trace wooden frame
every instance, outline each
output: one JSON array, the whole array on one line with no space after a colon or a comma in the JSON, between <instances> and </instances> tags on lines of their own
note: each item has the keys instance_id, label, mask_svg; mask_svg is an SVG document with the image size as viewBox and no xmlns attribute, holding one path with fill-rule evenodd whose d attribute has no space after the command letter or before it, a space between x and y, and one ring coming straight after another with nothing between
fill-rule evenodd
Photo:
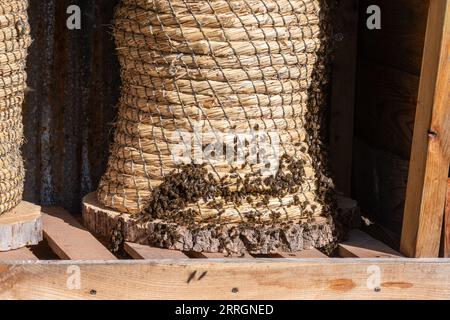
<instances>
[{"instance_id":1,"label":"wooden frame","mask_svg":"<svg viewBox=\"0 0 450 320\"><path fill-rule=\"evenodd\" d=\"M263 258L248 256L241 258L225 258L215 254L199 254L189 258L186 253L126 243L124 248L135 260L118 260L71 215L59 208L44 208L44 234L49 247L62 261L37 261L37 256L48 255L43 246L0 254L0 299L187 299L191 300L214 299L415 299L448 299L450 295L450 259L406 259L390 248L360 231L353 231L348 242L340 244L339 253L344 258L329 258L316 250ZM29 262L15 261L25 259Z\"/></svg>"},{"instance_id":2,"label":"wooden frame","mask_svg":"<svg viewBox=\"0 0 450 320\"><path fill-rule=\"evenodd\" d=\"M449 114L450 88L450 0L431 0L430 5L419 94L408 183L401 246L401 251L405 256L414 257L438 257L439 253L446 192L446 188L449 171L450 118Z\"/></svg>"}]
</instances>

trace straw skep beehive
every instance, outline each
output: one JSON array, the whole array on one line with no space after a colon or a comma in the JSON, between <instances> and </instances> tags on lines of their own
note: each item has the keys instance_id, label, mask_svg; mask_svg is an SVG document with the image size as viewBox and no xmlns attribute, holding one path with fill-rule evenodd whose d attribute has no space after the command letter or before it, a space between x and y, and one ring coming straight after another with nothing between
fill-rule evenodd
<instances>
[{"instance_id":1,"label":"straw skep beehive","mask_svg":"<svg viewBox=\"0 0 450 320\"><path fill-rule=\"evenodd\" d=\"M322 139L323 121L327 106L327 92L330 28L326 1L318 0L123 0L116 13L114 30L123 83L114 141L107 171L101 181L97 195L102 204L128 216L148 222L148 231L145 238L131 240L175 249L214 252L222 251L266 253L278 250L293 251L331 246L336 240L334 216L333 184L327 174L326 154Z\"/></svg>"},{"instance_id":2,"label":"straw skep beehive","mask_svg":"<svg viewBox=\"0 0 450 320\"><path fill-rule=\"evenodd\" d=\"M27 12L28 0L0 0L0 107L0 214L10 211L20 203L22 198L24 175L24 169L20 149L23 140L22 107L26 85L26 62L27 50L31 42Z\"/></svg>"}]
</instances>

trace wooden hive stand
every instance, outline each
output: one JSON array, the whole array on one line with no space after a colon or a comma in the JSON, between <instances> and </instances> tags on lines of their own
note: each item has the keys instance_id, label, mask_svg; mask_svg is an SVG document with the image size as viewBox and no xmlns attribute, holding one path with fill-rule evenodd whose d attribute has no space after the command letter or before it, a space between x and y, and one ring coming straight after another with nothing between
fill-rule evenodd
<instances>
[{"instance_id":1,"label":"wooden hive stand","mask_svg":"<svg viewBox=\"0 0 450 320\"><path fill-rule=\"evenodd\" d=\"M99 202L95 193L91 193L83 199L83 223L89 231L101 237L108 238L115 232L119 223L121 224L121 230L124 241L142 244L148 244L149 237L158 226L159 221L152 222L144 221L138 217L126 214L122 214L106 207ZM361 216L356 201L343 197L338 197L338 207L341 213L341 216L346 218L346 224L350 229L360 225ZM184 241L193 241L190 232L187 237L184 228L175 228L171 233L171 238L174 239L170 244L172 249L185 250ZM310 246L314 246L312 244L305 244L306 249Z\"/></svg>"},{"instance_id":2,"label":"wooden hive stand","mask_svg":"<svg viewBox=\"0 0 450 320\"><path fill-rule=\"evenodd\" d=\"M296 254L282 253L261 256L245 255L241 257L226 257L222 254L212 254L174 251L129 243L124 245L127 256L115 257L103 243L87 231L78 220L61 208L43 208L43 223L45 241L40 245L0 254L0 299L195 299L323 299L437 299L450 297L450 288L448 276L450 272L450 262L443 259L416 260L403 258L401 254L359 230L352 231L347 242L339 244L338 256L330 258L317 250L304 251ZM382 277L378 287L367 286L367 279L374 267L381 271ZM79 288L66 285L71 277L80 275Z\"/></svg>"},{"instance_id":3,"label":"wooden hive stand","mask_svg":"<svg viewBox=\"0 0 450 320\"><path fill-rule=\"evenodd\" d=\"M3 252L13 250L32 245L37 245L42 239L42 224L41 207L27 202L23 201L14 209L10 212L0 216L0 252Z\"/></svg>"}]
</instances>

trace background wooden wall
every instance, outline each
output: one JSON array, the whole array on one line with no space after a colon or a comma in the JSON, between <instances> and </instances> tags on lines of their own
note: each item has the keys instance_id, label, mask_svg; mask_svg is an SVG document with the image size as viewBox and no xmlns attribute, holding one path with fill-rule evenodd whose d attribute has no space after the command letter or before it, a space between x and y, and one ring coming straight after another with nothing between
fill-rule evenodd
<instances>
[{"instance_id":1,"label":"background wooden wall","mask_svg":"<svg viewBox=\"0 0 450 320\"><path fill-rule=\"evenodd\" d=\"M30 0L29 14L34 42L31 48L28 63L28 92L24 112L26 143L23 149L27 169L25 199L36 203L61 205L73 212L79 211L81 196L95 189L99 179L105 168L108 153L109 139L114 113L114 107L118 98L120 81L118 64L114 52L114 45L111 33L111 21L116 0ZM74 4L80 6L82 13L82 30L68 30L66 26L67 7Z\"/></svg>"},{"instance_id":2,"label":"background wooden wall","mask_svg":"<svg viewBox=\"0 0 450 320\"><path fill-rule=\"evenodd\" d=\"M353 195L359 202L365 213L399 235L401 231L404 203L416 108L429 1L425 0L360 0L360 17L367 17L366 10L368 6L374 4L380 6L382 13L382 30L368 30L365 19L360 19L358 46L357 86L355 116L355 139L353 165Z\"/></svg>"}]
</instances>

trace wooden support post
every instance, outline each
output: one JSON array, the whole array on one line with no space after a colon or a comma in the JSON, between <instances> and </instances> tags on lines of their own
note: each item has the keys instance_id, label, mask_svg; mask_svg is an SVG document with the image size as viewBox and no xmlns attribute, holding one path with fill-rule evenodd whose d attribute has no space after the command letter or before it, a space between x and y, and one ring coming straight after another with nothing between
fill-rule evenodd
<instances>
[{"instance_id":1,"label":"wooden support post","mask_svg":"<svg viewBox=\"0 0 450 320\"><path fill-rule=\"evenodd\" d=\"M448 145L450 141L448 116L449 110L450 78L450 0L431 0L429 12L422 71L417 108L411 159L406 199L401 246L401 251L405 256L414 257L437 257L439 253L440 242L449 165Z\"/></svg>"}]
</instances>

